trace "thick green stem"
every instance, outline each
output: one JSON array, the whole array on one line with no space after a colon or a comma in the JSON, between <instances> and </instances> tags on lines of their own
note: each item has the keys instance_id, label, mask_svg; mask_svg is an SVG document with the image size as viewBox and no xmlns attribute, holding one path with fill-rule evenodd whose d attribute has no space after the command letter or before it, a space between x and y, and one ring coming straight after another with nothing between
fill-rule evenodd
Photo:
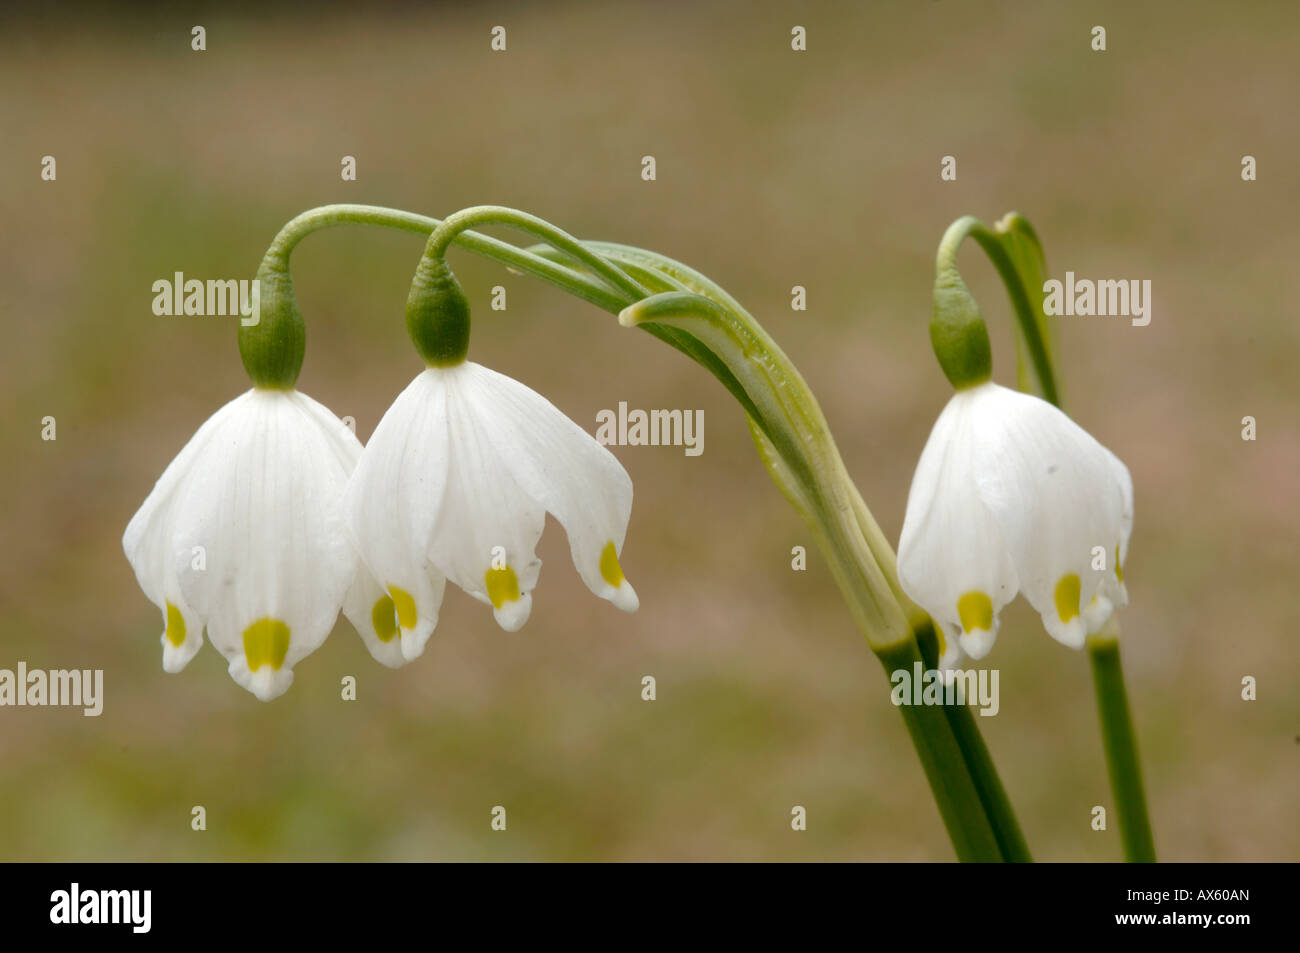
<instances>
[{"instance_id":1,"label":"thick green stem","mask_svg":"<svg viewBox=\"0 0 1300 953\"><path fill-rule=\"evenodd\" d=\"M1134 730L1124 684L1118 639L1113 628L1089 637L1088 646L1108 769L1125 856L1128 862L1156 862L1152 830L1149 819Z\"/></svg>"},{"instance_id":2,"label":"thick green stem","mask_svg":"<svg viewBox=\"0 0 1300 953\"><path fill-rule=\"evenodd\" d=\"M943 705L951 727L1004 858L1008 862L1028 863L1033 861L1028 845L990 754L968 704ZM915 634L927 667L937 668L939 653L938 642L932 621L927 617Z\"/></svg>"},{"instance_id":3,"label":"thick green stem","mask_svg":"<svg viewBox=\"0 0 1300 953\"><path fill-rule=\"evenodd\" d=\"M774 482L807 521L856 620L889 674L901 669L911 675L919 647L913 629L921 625L934 643L929 618L902 593L897 577L895 555L845 471L832 441L824 442L821 463L806 462L796 468L777 447L763 426L751 415L749 422L755 445ZM960 859L1028 861L1032 860L991 758L967 707L944 708L944 718L936 718L934 710L919 714L906 705L902 714ZM983 844L988 831L997 846L997 855L970 856L971 845ZM978 801L978 811L956 801L970 794ZM797 448L807 453L808 441L792 441ZM934 669L936 657L925 658L925 668ZM660 303L686 302L684 298L660 299ZM839 500L838 507L826 505L831 498Z\"/></svg>"},{"instance_id":4,"label":"thick green stem","mask_svg":"<svg viewBox=\"0 0 1300 953\"><path fill-rule=\"evenodd\" d=\"M999 862L1006 859L954 733L945 706L904 704L899 707L959 860L965 862ZM915 638L910 636L895 645L873 649L889 676L900 670L910 675L925 664Z\"/></svg>"}]
</instances>

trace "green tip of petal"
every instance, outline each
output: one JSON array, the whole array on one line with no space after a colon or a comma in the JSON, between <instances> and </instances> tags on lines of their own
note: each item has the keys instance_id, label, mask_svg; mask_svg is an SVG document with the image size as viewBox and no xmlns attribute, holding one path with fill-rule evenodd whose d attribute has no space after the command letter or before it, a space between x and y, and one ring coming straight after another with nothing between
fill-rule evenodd
<instances>
[{"instance_id":1,"label":"green tip of petal","mask_svg":"<svg viewBox=\"0 0 1300 953\"><path fill-rule=\"evenodd\" d=\"M390 584L388 590L398 623L402 628L411 629L415 627L418 617L415 602L411 595L401 588ZM378 612L378 604L373 611Z\"/></svg>"},{"instance_id":2,"label":"green tip of petal","mask_svg":"<svg viewBox=\"0 0 1300 953\"><path fill-rule=\"evenodd\" d=\"M378 638L385 643L391 641L398 631L396 612L393 600L390 596L385 595L376 601L372 609L372 624Z\"/></svg>"},{"instance_id":3,"label":"green tip of petal","mask_svg":"<svg viewBox=\"0 0 1300 953\"><path fill-rule=\"evenodd\" d=\"M605 546L602 552L599 565L601 576L611 587L619 588L625 580L614 543L610 540Z\"/></svg>"},{"instance_id":4,"label":"green tip of petal","mask_svg":"<svg viewBox=\"0 0 1300 953\"><path fill-rule=\"evenodd\" d=\"M1123 583L1124 576L1122 567L1120 561L1120 545L1117 543L1115 550L1115 572L1118 582Z\"/></svg>"},{"instance_id":5,"label":"green tip of petal","mask_svg":"<svg viewBox=\"0 0 1300 953\"><path fill-rule=\"evenodd\" d=\"M276 670L282 666L286 657L290 639L290 629L284 622L267 617L252 623L243 633L244 651L249 670L254 672L267 665Z\"/></svg>"},{"instance_id":6,"label":"green tip of petal","mask_svg":"<svg viewBox=\"0 0 1300 953\"><path fill-rule=\"evenodd\" d=\"M508 566L502 569L488 569L485 573L485 581L488 597L495 609L499 609L508 601L515 601L520 598L520 594L517 577L513 569Z\"/></svg>"},{"instance_id":7,"label":"green tip of petal","mask_svg":"<svg viewBox=\"0 0 1300 953\"><path fill-rule=\"evenodd\" d=\"M186 627L183 615L179 609L170 602L166 602L166 627L165 636L172 645L179 648L185 642L186 634Z\"/></svg>"},{"instance_id":8,"label":"green tip of petal","mask_svg":"<svg viewBox=\"0 0 1300 953\"><path fill-rule=\"evenodd\" d=\"M993 609L990 597L981 591L971 591L960 597L957 604L958 614L964 631L968 633L975 630L992 631L993 617Z\"/></svg>"},{"instance_id":9,"label":"green tip of petal","mask_svg":"<svg viewBox=\"0 0 1300 953\"><path fill-rule=\"evenodd\" d=\"M1077 574L1071 573L1061 577L1055 589L1054 599L1058 615L1062 623L1066 623L1079 615L1081 592L1081 583L1080 578Z\"/></svg>"}]
</instances>

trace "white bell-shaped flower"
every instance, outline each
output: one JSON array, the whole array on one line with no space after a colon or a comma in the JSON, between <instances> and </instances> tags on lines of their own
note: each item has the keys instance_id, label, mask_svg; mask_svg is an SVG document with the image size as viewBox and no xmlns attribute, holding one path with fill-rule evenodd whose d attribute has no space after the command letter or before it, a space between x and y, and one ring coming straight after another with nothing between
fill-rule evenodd
<instances>
[{"instance_id":1,"label":"white bell-shaped flower","mask_svg":"<svg viewBox=\"0 0 1300 953\"><path fill-rule=\"evenodd\" d=\"M1133 486L1127 469L1119 459L1054 406L1038 398L987 382L956 392L937 420L915 471L900 540L898 566L902 589L930 614L945 635L941 668L951 668L963 651L975 660L986 656L995 640L1000 610L1022 590L1054 639L1077 649L1128 599L1122 578L1133 521Z\"/></svg>"},{"instance_id":2,"label":"white bell-shaped flower","mask_svg":"<svg viewBox=\"0 0 1300 953\"><path fill-rule=\"evenodd\" d=\"M542 396L513 379L472 362L430 367L417 376L388 409L368 442L347 490L344 507L352 540L372 575L384 585L395 607L402 653L409 659L419 656L436 624L446 579L492 608L500 627L513 632L527 621L541 564L534 551L549 511L563 525L569 537L573 562L590 590L626 611L635 611L639 602L619 563L633 499L632 480L613 455Z\"/></svg>"},{"instance_id":3,"label":"white bell-shaped flower","mask_svg":"<svg viewBox=\"0 0 1300 953\"><path fill-rule=\"evenodd\" d=\"M362 449L350 429L321 404L294 390L253 389L232 400L206 421L168 467L126 529L122 544L144 593L163 612L163 667L170 672L180 671L200 649L205 626L211 643L227 658L233 679L265 702L281 694L292 684L292 667L324 642L343 607L377 659L391 665L401 664L390 604L379 585L364 572L343 528L341 496Z\"/></svg>"}]
</instances>

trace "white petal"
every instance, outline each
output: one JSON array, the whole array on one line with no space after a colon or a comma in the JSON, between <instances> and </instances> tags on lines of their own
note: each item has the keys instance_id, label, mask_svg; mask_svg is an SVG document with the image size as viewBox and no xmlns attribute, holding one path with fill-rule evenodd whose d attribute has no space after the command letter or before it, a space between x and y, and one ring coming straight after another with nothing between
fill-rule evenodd
<instances>
[{"instance_id":1,"label":"white petal","mask_svg":"<svg viewBox=\"0 0 1300 953\"><path fill-rule=\"evenodd\" d=\"M426 554L446 488L449 455L446 383L435 372L427 371L417 376L401 393L381 419L360 458L344 496L344 511L350 538L366 567L394 602L400 626L400 648L405 660L418 658L436 626L444 588L444 577L428 565Z\"/></svg>"},{"instance_id":2,"label":"white petal","mask_svg":"<svg viewBox=\"0 0 1300 953\"><path fill-rule=\"evenodd\" d=\"M1134 495L1132 479L1128 469L1116 455L1106 450L1112 473L1121 502L1120 535L1115 549L1111 551L1111 559L1102 589L1116 607L1125 606L1128 600L1127 590L1123 580L1123 568L1127 562L1129 545L1134 519Z\"/></svg>"},{"instance_id":3,"label":"white petal","mask_svg":"<svg viewBox=\"0 0 1300 953\"><path fill-rule=\"evenodd\" d=\"M334 624L344 595L355 576L357 561L343 531L340 508L348 473L330 434L322 430L314 402L295 392L252 390L217 431L199 459L179 501L173 549L180 554L203 545L207 559L206 569L197 569L182 559L175 564L184 598L208 621L209 640L226 656L234 680L266 701L284 692L292 681L292 667L324 641Z\"/></svg>"},{"instance_id":4,"label":"white petal","mask_svg":"<svg viewBox=\"0 0 1300 953\"><path fill-rule=\"evenodd\" d=\"M975 466L980 496L1001 527L1027 600L1039 611L1048 633L1068 646L1082 648L1089 626L1084 610L1095 620L1101 605L1091 606L1113 568L1113 553L1123 534L1124 497L1109 453L1095 439L1048 402L989 383L975 389L980 392L974 406L973 423ZM1110 555L1105 570L1093 570L1094 547Z\"/></svg>"},{"instance_id":5,"label":"white petal","mask_svg":"<svg viewBox=\"0 0 1300 953\"><path fill-rule=\"evenodd\" d=\"M1123 580L1123 569L1133 522L1133 491L1131 477L1126 466L1111 452L1103 447L1113 481L1110 491L1118 502L1120 511L1118 536L1107 540L1100 559L1096 549L1101 543L1094 544L1094 557L1090 567L1100 580L1096 593L1081 611L1087 634L1097 633L1105 625L1116 608L1126 605L1129 598Z\"/></svg>"},{"instance_id":6,"label":"white petal","mask_svg":"<svg viewBox=\"0 0 1300 953\"><path fill-rule=\"evenodd\" d=\"M492 605L497 622L508 631L516 631L527 619L541 564L534 551L544 527L545 509L518 485L508 460L499 453L505 424L501 409L490 410L477 399L480 382L474 372L478 365L463 364L430 372L443 376L446 386L449 465L447 487L427 553L430 562L450 580L481 601Z\"/></svg>"},{"instance_id":7,"label":"white petal","mask_svg":"<svg viewBox=\"0 0 1300 953\"><path fill-rule=\"evenodd\" d=\"M633 495L632 480L612 453L540 395L516 380L469 362L462 367L473 384L463 389L475 407L478 420L492 423L484 428L484 435L493 442L497 457L506 463L521 490L563 525L569 537L572 559L582 579L594 593L628 612L639 607L636 593L623 574L619 561L630 516Z\"/></svg>"},{"instance_id":8,"label":"white petal","mask_svg":"<svg viewBox=\"0 0 1300 953\"><path fill-rule=\"evenodd\" d=\"M1114 610L1114 605L1107 596L1098 593L1092 597L1091 601L1081 610L1087 633L1092 634L1098 632L1109 619Z\"/></svg>"},{"instance_id":9,"label":"white petal","mask_svg":"<svg viewBox=\"0 0 1300 953\"><path fill-rule=\"evenodd\" d=\"M180 593L179 581L173 571L168 574L165 604L162 608L164 630L159 638L163 649L163 670L169 673L177 673L185 668L202 646L202 635L205 625L203 618L189 606Z\"/></svg>"},{"instance_id":10,"label":"white petal","mask_svg":"<svg viewBox=\"0 0 1300 953\"><path fill-rule=\"evenodd\" d=\"M128 524L123 539L123 548L145 596L161 610L164 628L160 638L163 649L163 668L169 672L179 672L201 648L204 619L182 597L176 568L178 560L192 560L203 555L174 549L174 530L178 502L198 460L222 426L247 401L249 394L244 394L223 406L205 422L167 467L142 505Z\"/></svg>"},{"instance_id":11,"label":"white petal","mask_svg":"<svg viewBox=\"0 0 1300 953\"><path fill-rule=\"evenodd\" d=\"M369 571L358 555L358 571L344 599L343 612L361 637L372 657L388 667L397 668L410 661L403 653L403 644L391 596ZM349 475L354 471L363 451L363 447L352 430L324 406L304 396L308 403L306 408L317 421L328 442ZM414 650L412 659L420 653ZM407 642L414 644L408 636Z\"/></svg>"},{"instance_id":12,"label":"white petal","mask_svg":"<svg viewBox=\"0 0 1300 953\"><path fill-rule=\"evenodd\" d=\"M936 635L939 640L939 657L937 663L937 668L946 674L958 668L960 662L966 655L962 648L961 633L961 625L950 627L936 623ZM994 622L994 632L996 632L997 622Z\"/></svg>"},{"instance_id":13,"label":"white petal","mask_svg":"<svg viewBox=\"0 0 1300 953\"><path fill-rule=\"evenodd\" d=\"M325 406L302 392L294 392L294 400L310 420L314 421L329 448L345 471L350 475L356 467L363 450L362 445L351 428Z\"/></svg>"},{"instance_id":14,"label":"white petal","mask_svg":"<svg viewBox=\"0 0 1300 953\"><path fill-rule=\"evenodd\" d=\"M1018 576L999 525L980 497L977 475L974 419L980 395L977 389L957 392L940 415L921 456L912 484L899 546L898 572L903 590L929 613L947 636L948 647L942 667L950 667L958 660L957 645L975 660L986 656L998 632L1000 610L1018 593Z\"/></svg>"}]
</instances>

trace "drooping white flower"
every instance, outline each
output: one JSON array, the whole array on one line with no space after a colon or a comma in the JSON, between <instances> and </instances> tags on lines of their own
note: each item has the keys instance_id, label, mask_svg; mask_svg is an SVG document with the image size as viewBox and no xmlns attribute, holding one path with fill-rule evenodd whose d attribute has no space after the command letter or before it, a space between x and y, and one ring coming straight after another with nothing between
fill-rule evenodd
<instances>
[{"instance_id":1,"label":"drooping white flower","mask_svg":"<svg viewBox=\"0 0 1300 953\"><path fill-rule=\"evenodd\" d=\"M391 604L387 620L372 607L387 600L379 586L362 571L343 526L340 500L362 448L350 429L321 404L294 390L253 389L230 401L205 422L168 467L126 529L122 544L144 593L163 612L163 667L170 672L180 671L200 649L205 626L211 643L227 658L233 679L265 702L281 694L292 684L292 667L324 642L343 606L376 658L394 666L402 661L397 645L385 643L394 633Z\"/></svg>"},{"instance_id":2,"label":"drooping white flower","mask_svg":"<svg viewBox=\"0 0 1300 953\"><path fill-rule=\"evenodd\" d=\"M995 640L1000 610L1022 590L1052 636L1070 647L1081 648L1087 635L1098 630L1127 598L1122 576L1134 517L1131 475L1121 461L1057 408L1038 398L987 382L957 391L938 418L915 471L900 541L898 567L903 590L928 612L947 637L941 668L951 668L962 651L974 659L985 657Z\"/></svg>"},{"instance_id":3,"label":"drooping white flower","mask_svg":"<svg viewBox=\"0 0 1300 953\"><path fill-rule=\"evenodd\" d=\"M497 622L508 631L518 630L527 619L541 564L534 551L549 511L566 529L575 566L590 590L626 611L635 611L639 602L619 563L634 494L631 480L613 454L536 392L511 378L469 361L447 366L429 366L397 397L372 434L346 492L344 507L352 540L373 576L384 585L395 607L403 655L409 659L419 656L436 624L446 579L492 607Z\"/></svg>"}]
</instances>

